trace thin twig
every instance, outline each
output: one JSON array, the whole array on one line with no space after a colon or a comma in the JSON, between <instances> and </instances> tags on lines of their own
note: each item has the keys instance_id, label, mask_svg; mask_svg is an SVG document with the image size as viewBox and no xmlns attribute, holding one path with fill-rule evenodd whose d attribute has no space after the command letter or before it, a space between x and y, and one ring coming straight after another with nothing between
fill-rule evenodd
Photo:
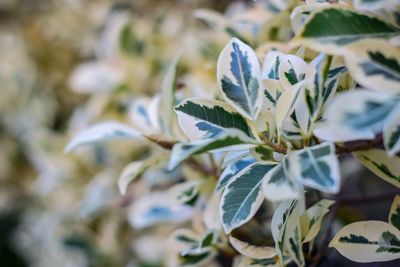
<instances>
[{"instance_id":1,"label":"thin twig","mask_svg":"<svg viewBox=\"0 0 400 267\"><path fill-rule=\"evenodd\" d=\"M171 150L173 146L177 143L177 141L168 139L162 136L151 134L153 135L145 135L144 137L148 139L150 141L157 144L163 148L170 150Z\"/></svg>"},{"instance_id":2,"label":"thin twig","mask_svg":"<svg viewBox=\"0 0 400 267\"><path fill-rule=\"evenodd\" d=\"M356 151L367 150L375 147L382 143L383 137L382 135L378 135L375 139L367 141L354 142L346 144L347 145L341 146L336 145L336 154L338 154L351 153Z\"/></svg>"}]
</instances>

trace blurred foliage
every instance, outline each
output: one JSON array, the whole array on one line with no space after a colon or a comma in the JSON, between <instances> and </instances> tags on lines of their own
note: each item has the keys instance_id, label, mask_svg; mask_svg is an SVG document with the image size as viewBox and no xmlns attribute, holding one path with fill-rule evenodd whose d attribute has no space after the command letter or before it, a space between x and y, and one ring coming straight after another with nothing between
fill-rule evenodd
<instances>
[{"instance_id":1,"label":"blurred foliage","mask_svg":"<svg viewBox=\"0 0 400 267\"><path fill-rule=\"evenodd\" d=\"M217 94L215 78L217 57L231 35L213 31L193 17L193 9L208 8L231 15L240 14L250 6L252 1L170 0L123 1L99 0L1 0L0 5L0 133L0 266L64 267L71 266L105 266L151 267L164 266L168 236L175 229L174 225L135 230L131 222L132 204L138 197L150 190L145 183L138 182L128 195L121 196L116 185L117 177L125 165L132 161L144 158L154 148L142 142L121 141L83 149L72 155L64 155L62 151L68 140L79 131L98 121L112 119L131 122L129 111L133 100L140 96L152 96L159 91L166 68L179 50L184 55L179 65L178 93L184 96L200 96L212 98ZM166 175L160 171L144 177L160 188L181 178L179 173ZM343 209L339 212L350 221L366 216ZM226 265L231 259L221 254L211 266ZM386 185L370 183L365 186L378 191ZM268 38L280 40L281 36L272 29ZM353 161L348 169L358 171L358 166Z\"/></svg>"}]
</instances>

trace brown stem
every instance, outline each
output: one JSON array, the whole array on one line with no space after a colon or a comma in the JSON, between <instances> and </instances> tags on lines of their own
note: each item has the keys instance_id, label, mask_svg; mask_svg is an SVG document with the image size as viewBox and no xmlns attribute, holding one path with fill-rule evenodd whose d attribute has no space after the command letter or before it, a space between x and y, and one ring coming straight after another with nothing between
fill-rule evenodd
<instances>
[{"instance_id":1,"label":"brown stem","mask_svg":"<svg viewBox=\"0 0 400 267\"><path fill-rule=\"evenodd\" d=\"M271 148L276 152L284 154L288 153L287 152L287 148L284 146L280 144L275 144L268 139L268 137L263 134L260 134L260 137L264 144L269 147Z\"/></svg>"},{"instance_id":2,"label":"brown stem","mask_svg":"<svg viewBox=\"0 0 400 267\"><path fill-rule=\"evenodd\" d=\"M163 148L170 150L172 149L172 148L177 142L173 140L168 139L162 136L152 134L150 135L145 135L144 137L148 139L148 140L157 144Z\"/></svg>"},{"instance_id":3,"label":"brown stem","mask_svg":"<svg viewBox=\"0 0 400 267\"><path fill-rule=\"evenodd\" d=\"M336 154L338 154L351 153L356 151L367 150L373 148L382 143L383 137L382 135L378 135L375 139L366 141L364 141L350 142L343 146L340 146L336 145Z\"/></svg>"}]
</instances>

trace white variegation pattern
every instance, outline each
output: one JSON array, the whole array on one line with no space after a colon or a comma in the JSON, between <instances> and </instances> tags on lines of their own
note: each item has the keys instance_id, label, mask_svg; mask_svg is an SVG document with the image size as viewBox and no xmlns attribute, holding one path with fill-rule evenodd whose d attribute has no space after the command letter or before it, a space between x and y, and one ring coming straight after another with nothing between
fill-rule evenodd
<instances>
[{"instance_id":1,"label":"white variegation pattern","mask_svg":"<svg viewBox=\"0 0 400 267\"><path fill-rule=\"evenodd\" d=\"M387 155L386 151L379 149L371 149L369 150L356 152L352 154L362 163L362 164L379 177L391 184L399 188L400 188L400 158L396 156L390 157Z\"/></svg>"},{"instance_id":2,"label":"white variegation pattern","mask_svg":"<svg viewBox=\"0 0 400 267\"><path fill-rule=\"evenodd\" d=\"M238 39L234 37L229 44L224 48L219 57L217 67L217 78L221 93L225 101L235 108L237 110L245 117L251 120L255 120L260 112L262 104L262 96L263 92L261 80L261 72L258 60L253 50L247 45Z\"/></svg>"}]
</instances>

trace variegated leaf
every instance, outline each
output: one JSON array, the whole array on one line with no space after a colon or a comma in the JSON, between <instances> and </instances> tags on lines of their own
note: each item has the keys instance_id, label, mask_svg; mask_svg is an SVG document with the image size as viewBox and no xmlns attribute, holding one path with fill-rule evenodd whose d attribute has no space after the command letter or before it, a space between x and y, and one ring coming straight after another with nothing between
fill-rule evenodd
<instances>
[{"instance_id":1,"label":"variegated leaf","mask_svg":"<svg viewBox=\"0 0 400 267\"><path fill-rule=\"evenodd\" d=\"M172 245L175 250L178 250L177 261L180 266L201 266L208 263L214 257L216 253L215 249L209 246L215 241L214 232L208 232L202 237L198 234L188 229L179 229L172 234Z\"/></svg>"},{"instance_id":2,"label":"variegated leaf","mask_svg":"<svg viewBox=\"0 0 400 267\"><path fill-rule=\"evenodd\" d=\"M146 135L159 133L160 129L160 124L158 114L158 109L159 97L156 96L151 99L147 97L141 97L136 99L129 108L129 115L132 125L142 133Z\"/></svg>"},{"instance_id":3,"label":"variegated leaf","mask_svg":"<svg viewBox=\"0 0 400 267\"><path fill-rule=\"evenodd\" d=\"M292 152L288 155L289 165L290 165L291 175L297 178L299 182L307 186L329 193L338 193L340 186L340 178L339 163L336 155L335 154L335 148L334 144L326 142L315 146L304 148L304 149Z\"/></svg>"},{"instance_id":4,"label":"variegated leaf","mask_svg":"<svg viewBox=\"0 0 400 267\"><path fill-rule=\"evenodd\" d=\"M332 54L341 52L340 48L353 42L366 38L389 38L400 35L399 29L393 25L389 24L383 20L365 13L358 12L345 7L336 5L323 8L315 12L310 16L305 24L296 35L293 41L293 45L305 45L315 50ZM347 26L352 24L352 28Z\"/></svg>"},{"instance_id":5,"label":"variegated leaf","mask_svg":"<svg viewBox=\"0 0 400 267\"><path fill-rule=\"evenodd\" d=\"M240 150L238 151L228 151L225 156L222 163L221 168L224 169L229 165L238 160L250 154L248 150Z\"/></svg>"},{"instance_id":6,"label":"variegated leaf","mask_svg":"<svg viewBox=\"0 0 400 267\"><path fill-rule=\"evenodd\" d=\"M257 143L254 139L250 138L240 131L235 129L231 129L221 133L214 137L195 141L188 143L179 143L175 144L172 150L169 162L167 168L168 170L172 170L182 162L191 156L219 149L227 150L230 149L235 149L240 150L244 149L249 148L257 144Z\"/></svg>"},{"instance_id":7,"label":"variegated leaf","mask_svg":"<svg viewBox=\"0 0 400 267\"><path fill-rule=\"evenodd\" d=\"M388 261L400 258L400 231L393 226L385 222L379 221L365 221L363 222L358 222L350 224L342 228L334 237L329 246L335 248L344 256L352 261L361 262L379 262Z\"/></svg>"},{"instance_id":8,"label":"variegated leaf","mask_svg":"<svg viewBox=\"0 0 400 267\"><path fill-rule=\"evenodd\" d=\"M277 104L278 101L283 92L283 88L281 83L279 80L275 80L269 79L271 80L264 80L262 81L264 85L265 90L264 91L265 100L263 110L269 111L270 112L274 112L276 108Z\"/></svg>"},{"instance_id":9,"label":"variegated leaf","mask_svg":"<svg viewBox=\"0 0 400 267\"><path fill-rule=\"evenodd\" d=\"M355 152L353 154L362 164L379 177L397 187L400 188L400 158L395 156L390 158L384 150L376 149L371 149L371 150Z\"/></svg>"},{"instance_id":10,"label":"variegated leaf","mask_svg":"<svg viewBox=\"0 0 400 267\"><path fill-rule=\"evenodd\" d=\"M390 114L398 102L400 100L392 95L363 90L356 90L349 92L343 93L336 97L330 106L326 109L325 116L327 125L331 127L335 127L341 131L353 132L355 136L370 136L372 139L376 133L382 130L383 124L388 115ZM352 138L350 134L348 138Z\"/></svg>"},{"instance_id":11,"label":"variegated leaf","mask_svg":"<svg viewBox=\"0 0 400 267\"><path fill-rule=\"evenodd\" d=\"M291 25L294 32L299 32L306 22L308 17L312 14L312 12L325 6L327 6L330 4L323 1L315 3L307 3L307 5L302 5L296 6L293 10L291 14Z\"/></svg>"},{"instance_id":12,"label":"variegated leaf","mask_svg":"<svg viewBox=\"0 0 400 267\"><path fill-rule=\"evenodd\" d=\"M279 98L277 102L275 115L276 113L276 122L277 126L280 130L282 132L282 126L284 125L284 121L289 117L290 117L294 110L297 102L304 91L304 84L303 82L299 82L283 92L283 93Z\"/></svg>"},{"instance_id":13,"label":"variegated leaf","mask_svg":"<svg viewBox=\"0 0 400 267\"><path fill-rule=\"evenodd\" d=\"M282 263L284 257L288 255L285 241L286 229L287 222L289 217L293 214L293 210L297 207L299 201L295 200L288 201L283 201L274 212L271 223L271 230L275 244L276 251L280 261Z\"/></svg>"},{"instance_id":14,"label":"variegated leaf","mask_svg":"<svg viewBox=\"0 0 400 267\"><path fill-rule=\"evenodd\" d=\"M230 235L229 237L229 241L233 248L239 252L240 254L250 258L257 259L262 259L273 258L276 254L275 249L274 247L264 246L256 246L240 240Z\"/></svg>"},{"instance_id":15,"label":"variegated leaf","mask_svg":"<svg viewBox=\"0 0 400 267\"><path fill-rule=\"evenodd\" d=\"M258 60L253 50L247 45L238 39L233 38L229 44L222 51L218 61L217 70L217 79L224 99L244 116L251 120L255 120L259 114L262 104L262 94L261 73Z\"/></svg>"},{"instance_id":16,"label":"variegated leaf","mask_svg":"<svg viewBox=\"0 0 400 267\"><path fill-rule=\"evenodd\" d=\"M320 230L323 218L329 211L329 207L335 202L330 200L321 200L305 211L300 217L302 229L301 228L303 239L303 243L308 242L312 240L316 237Z\"/></svg>"},{"instance_id":17,"label":"variegated leaf","mask_svg":"<svg viewBox=\"0 0 400 267\"><path fill-rule=\"evenodd\" d=\"M175 105L175 91L176 87L175 85L177 66L180 58L180 54L175 56L171 63L167 68L166 73L162 82L161 91L161 98L159 110L159 114L161 127L167 136L171 136L172 132L174 115L175 116L173 108Z\"/></svg>"},{"instance_id":18,"label":"variegated leaf","mask_svg":"<svg viewBox=\"0 0 400 267\"><path fill-rule=\"evenodd\" d=\"M185 100L175 107L178 117L178 121L181 129L190 140L196 140L206 138L212 138L220 133L232 128L240 130L248 136L251 137L253 136L250 128L245 119L226 104L219 101L206 100L195 98L191 98Z\"/></svg>"},{"instance_id":19,"label":"variegated leaf","mask_svg":"<svg viewBox=\"0 0 400 267\"><path fill-rule=\"evenodd\" d=\"M273 50L268 52L265 56L262 68L262 72L261 77L264 80L279 80L279 66L285 56L283 53L275 50Z\"/></svg>"},{"instance_id":20,"label":"variegated leaf","mask_svg":"<svg viewBox=\"0 0 400 267\"><path fill-rule=\"evenodd\" d=\"M124 139L134 139L140 137L140 134L134 129L128 126L118 122L112 121L103 122L93 125L80 133L76 136L69 142L65 148L65 154L77 148L85 145L97 143L109 140Z\"/></svg>"},{"instance_id":21,"label":"variegated leaf","mask_svg":"<svg viewBox=\"0 0 400 267\"><path fill-rule=\"evenodd\" d=\"M264 195L268 200L273 201L280 201L297 198L299 191L298 187L295 181L291 179L288 168L288 161L286 157L280 164L274 167L271 171L267 173L262 184L262 188Z\"/></svg>"},{"instance_id":22,"label":"variegated leaf","mask_svg":"<svg viewBox=\"0 0 400 267\"><path fill-rule=\"evenodd\" d=\"M213 231L210 231L205 233L202 237L197 239L195 242L191 242L192 244L181 251L180 255L184 257L188 256L192 256L203 255L205 251L206 252L215 249L211 246L217 242L218 233ZM192 239L191 240L187 240L187 241L191 241Z\"/></svg>"},{"instance_id":23,"label":"variegated leaf","mask_svg":"<svg viewBox=\"0 0 400 267\"><path fill-rule=\"evenodd\" d=\"M289 214L285 225L284 234L284 244L286 247L292 260L296 263L297 266L304 266L305 264L303 252L302 247L302 236L300 222L300 205L295 205L292 210Z\"/></svg>"},{"instance_id":24,"label":"variegated leaf","mask_svg":"<svg viewBox=\"0 0 400 267\"><path fill-rule=\"evenodd\" d=\"M391 225L395 226L396 228L400 230L400 195L397 195L394 199L392 204L390 210L388 221Z\"/></svg>"},{"instance_id":25,"label":"variegated leaf","mask_svg":"<svg viewBox=\"0 0 400 267\"><path fill-rule=\"evenodd\" d=\"M367 88L373 90L386 92L400 94L400 48L393 46L382 40L368 40L370 39L357 42L347 47L344 51L344 58L351 74L358 83Z\"/></svg>"},{"instance_id":26,"label":"variegated leaf","mask_svg":"<svg viewBox=\"0 0 400 267\"><path fill-rule=\"evenodd\" d=\"M256 162L248 166L233 177L226 187L221 199L220 208L220 213L221 219L225 232L229 233L234 229L242 225L251 219L262 204L264 197L261 191L261 185L264 175L274 167L274 164L265 164Z\"/></svg>"},{"instance_id":27,"label":"variegated leaf","mask_svg":"<svg viewBox=\"0 0 400 267\"><path fill-rule=\"evenodd\" d=\"M246 156L238 160L233 162L226 167L221 174L218 181L216 188L217 192L223 190L228 183L229 183L230 179L236 175L236 174L249 165L255 162L254 158L250 156Z\"/></svg>"},{"instance_id":28,"label":"variegated leaf","mask_svg":"<svg viewBox=\"0 0 400 267\"><path fill-rule=\"evenodd\" d=\"M176 223L185 221L189 219L193 216L193 208L189 206L185 205L173 205L170 196L165 192L155 192L150 194L147 194L136 200L135 200L134 204L129 207L128 214L128 219L130 223L134 228L141 229L161 223L167 223L165 222Z\"/></svg>"},{"instance_id":29,"label":"variegated leaf","mask_svg":"<svg viewBox=\"0 0 400 267\"><path fill-rule=\"evenodd\" d=\"M123 170L118 180L118 186L121 194L125 194L128 186L132 181L138 177L149 168L151 167L155 167L159 164L167 161L169 155L166 153L160 153L162 154L155 155L143 160L133 162L127 165Z\"/></svg>"},{"instance_id":30,"label":"variegated leaf","mask_svg":"<svg viewBox=\"0 0 400 267\"><path fill-rule=\"evenodd\" d=\"M199 181L185 181L187 182L180 183L175 185L168 190L168 192L172 200L171 200L174 205L179 205L183 204L193 206L193 205L197 198L198 197L200 185L201 185Z\"/></svg>"},{"instance_id":31,"label":"variegated leaf","mask_svg":"<svg viewBox=\"0 0 400 267\"><path fill-rule=\"evenodd\" d=\"M394 156L396 154L400 152L400 104L399 104L388 117L383 126L383 132L384 144L385 148L390 156Z\"/></svg>"},{"instance_id":32,"label":"variegated leaf","mask_svg":"<svg viewBox=\"0 0 400 267\"><path fill-rule=\"evenodd\" d=\"M308 64L302 59L296 56L292 55L286 55L283 59L279 66L278 71L279 69L279 78L281 82L284 89L285 90L287 90L291 88L295 85L299 83L304 80L305 76L305 72L307 68Z\"/></svg>"}]
</instances>

